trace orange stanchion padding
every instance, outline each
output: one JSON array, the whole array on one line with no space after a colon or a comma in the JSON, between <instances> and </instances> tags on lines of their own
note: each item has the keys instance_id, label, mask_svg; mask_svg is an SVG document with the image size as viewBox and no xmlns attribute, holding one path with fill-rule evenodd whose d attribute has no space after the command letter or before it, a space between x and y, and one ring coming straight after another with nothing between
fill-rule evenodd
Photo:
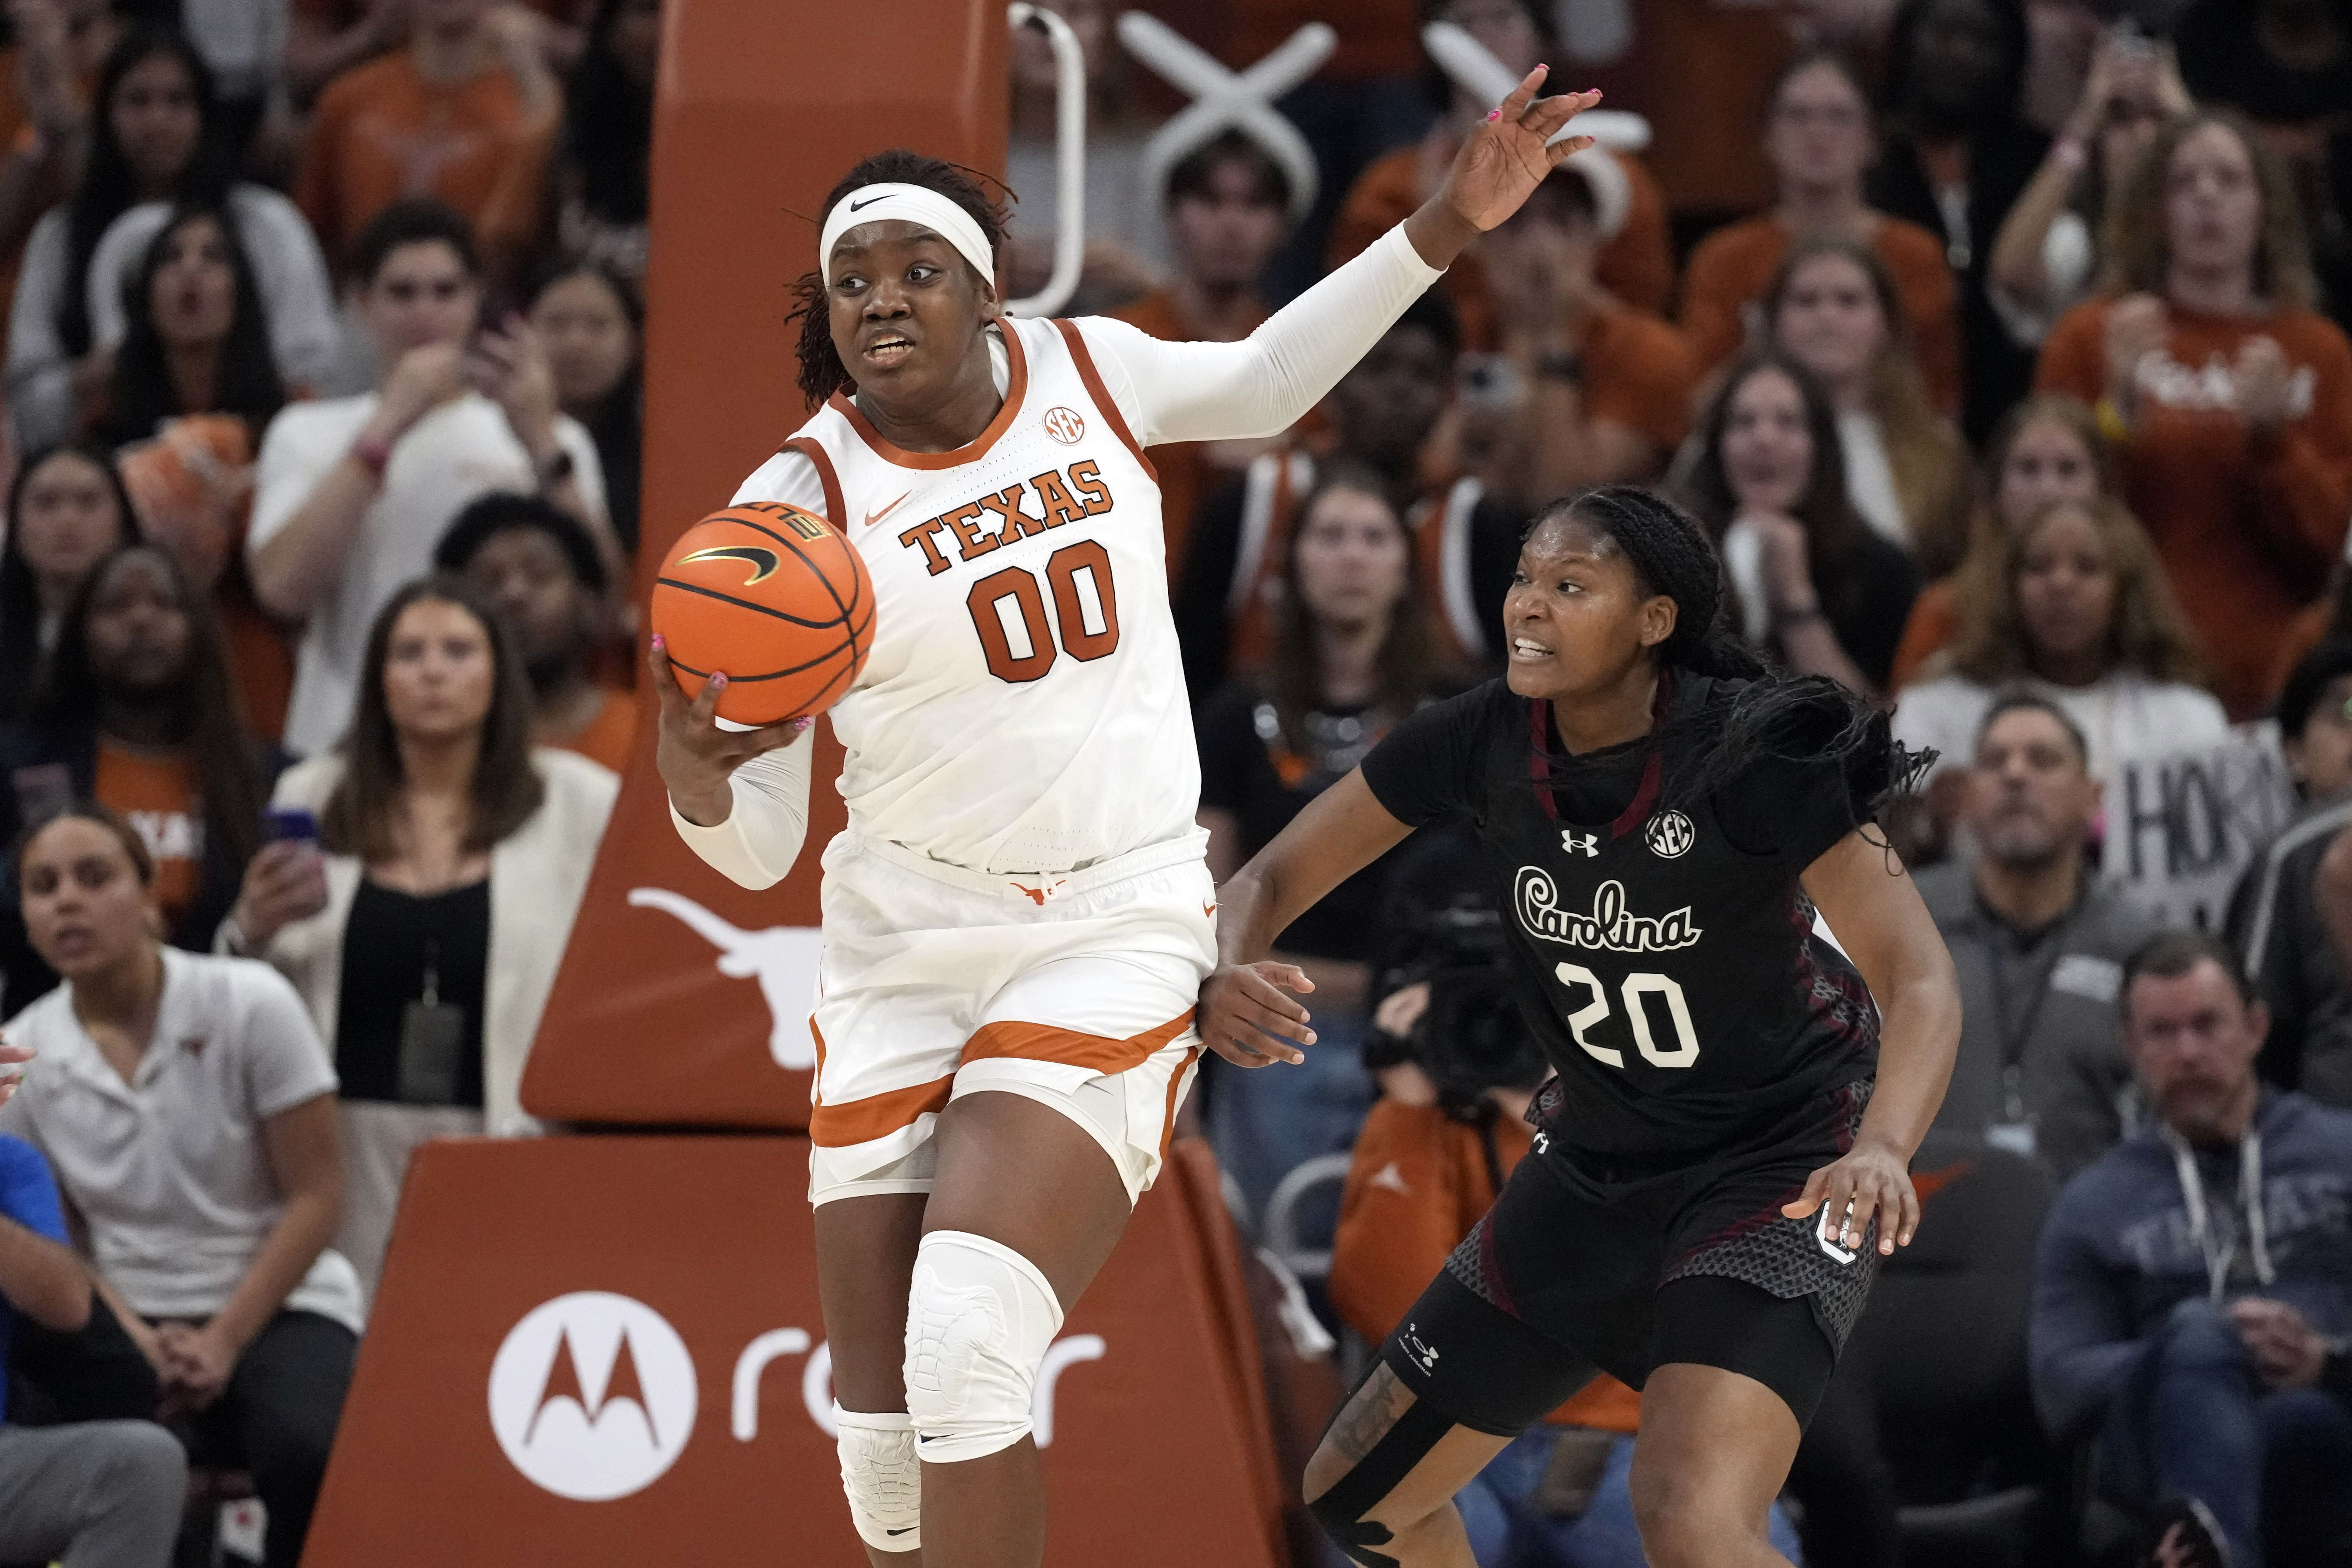
<instances>
[{"instance_id":1,"label":"orange stanchion padding","mask_svg":"<svg viewBox=\"0 0 2352 1568\"><path fill-rule=\"evenodd\" d=\"M865 155L900 145L988 172L1003 169L1011 46L1003 0L895 0L873 16L887 37L887 64L875 54L876 33L834 0L673 0L666 5L653 153L643 508L635 604L646 605L655 571L682 531L719 507L807 416L797 379L792 282L816 266L817 215L826 192ZM817 853L842 824L838 749L824 739L814 770L809 847L793 875L769 893L749 894L710 872L676 838L653 763L653 702L648 692L637 744L521 1088L525 1108L550 1119L635 1125L805 1128L811 1047L805 1028L817 939Z\"/></svg>"},{"instance_id":2,"label":"orange stanchion padding","mask_svg":"<svg viewBox=\"0 0 2352 1568\"><path fill-rule=\"evenodd\" d=\"M804 1193L807 1142L793 1136L450 1141L425 1146L412 1164L383 1277L305 1554L307 1568L514 1568L521 1564L863 1567L841 1494L835 1443L819 1424L831 1401ZM1057 1337L1041 1379L1037 1429L1051 1498L1051 1568L1278 1568L1278 1523L1270 1511L1264 1411L1244 1409L1231 1316L1183 1161L1139 1205L1128 1236Z\"/></svg>"}]
</instances>

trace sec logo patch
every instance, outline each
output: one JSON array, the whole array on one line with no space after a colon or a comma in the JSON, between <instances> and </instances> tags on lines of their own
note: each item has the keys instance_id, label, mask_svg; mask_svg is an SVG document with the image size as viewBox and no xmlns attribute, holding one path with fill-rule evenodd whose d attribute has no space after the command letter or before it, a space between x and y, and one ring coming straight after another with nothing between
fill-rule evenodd
<instances>
[{"instance_id":1,"label":"sec logo patch","mask_svg":"<svg viewBox=\"0 0 2352 1568\"><path fill-rule=\"evenodd\" d=\"M1689 818L1678 810L1667 810L1653 816L1647 825L1645 837L1649 847L1660 857L1669 858L1678 858L1687 852L1695 842L1695 828Z\"/></svg>"},{"instance_id":2,"label":"sec logo patch","mask_svg":"<svg viewBox=\"0 0 2352 1568\"><path fill-rule=\"evenodd\" d=\"M1055 405L1047 411L1043 419L1044 428L1050 437L1064 445L1075 445L1084 437L1086 421L1076 412L1065 405Z\"/></svg>"}]
</instances>

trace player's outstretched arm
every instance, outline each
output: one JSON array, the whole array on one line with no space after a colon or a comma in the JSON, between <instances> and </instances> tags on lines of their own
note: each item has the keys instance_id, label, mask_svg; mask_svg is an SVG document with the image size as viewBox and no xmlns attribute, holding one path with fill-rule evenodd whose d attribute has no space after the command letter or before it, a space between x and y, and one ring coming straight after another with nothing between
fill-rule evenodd
<instances>
[{"instance_id":1,"label":"player's outstretched arm","mask_svg":"<svg viewBox=\"0 0 2352 1568\"><path fill-rule=\"evenodd\" d=\"M1123 322L1090 318L1084 330L1094 353L1115 368L1111 379L1142 443L1254 438L1278 434L1315 406L1476 236L1509 217L1560 161L1591 142L1578 136L1547 147L1547 139L1601 99L1597 90L1538 98L1546 69L1538 66L1465 142L1443 187L1399 227L1307 289L1239 342L1160 342Z\"/></svg>"},{"instance_id":2,"label":"player's outstretched arm","mask_svg":"<svg viewBox=\"0 0 2352 1568\"><path fill-rule=\"evenodd\" d=\"M1858 827L1817 858L1802 874L1802 886L1869 986L1882 1018L1876 1087L1853 1149L1842 1159L1813 1173L1800 1197L1782 1212L1801 1218L1826 1203L1833 1221L1843 1215L1842 1242L1858 1246L1874 1213L1879 1221L1879 1249L1883 1255L1913 1239L1921 1212L1907 1166L1940 1107L1956 1058L1961 1018L1957 976L1949 953L1912 881L1884 841Z\"/></svg>"},{"instance_id":3,"label":"player's outstretched arm","mask_svg":"<svg viewBox=\"0 0 2352 1568\"><path fill-rule=\"evenodd\" d=\"M714 710L727 677L716 671L693 700L687 699L673 670L660 635L650 640L646 665L659 707L656 765L669 796L673 822L686 843L707 863L741 886L757 890L772 885L789 872L806 837L810 745L795 745L814 721L805 717L744 731L720 729Z\"/></svg>"},{"instance_id":4,"label":"player's outstretched arm","mask_svg":"<svg viewBox=\"0 0 2352 1568\"><path fill-rule=\"evenodd\" d=\"M1273 942L1291 922L1348 879L1402 840L1412 830L1384 809L1357 769L1318 795L1275 838L1219 888L1219 963L1201 991L1197 1025L1204 1043L1226 1059L1246 1068L1305 1059L1289 1040L1314 1042L1307 1010L1290 994L1311 992L1314 986L1297 966L1265 961Z\"/></svg>"}]
</instances>

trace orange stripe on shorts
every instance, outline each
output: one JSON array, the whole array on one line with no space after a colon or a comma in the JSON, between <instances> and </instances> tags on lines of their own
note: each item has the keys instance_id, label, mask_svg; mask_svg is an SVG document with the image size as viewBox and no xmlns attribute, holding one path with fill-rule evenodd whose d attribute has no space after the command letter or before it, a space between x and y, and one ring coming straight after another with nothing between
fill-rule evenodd
<instances>
[{"instance_id":1,"label":"orange stripe on shorts","mask_svg":"<svg viewBox=\"0 0 2352 1568\"><path fill-rule=\"evenodd\" d=\"M1003 1021L984 1025L968 1040L961 1058L966 1062L991 1058L1011 1058L1081 1067L1098 1073L1113 1074L1131 1069L1171 1043L1192 1024L1195 1011L1189 1008L1177 1018L1136 1037L1121 1039L1029 1022Z\"/></svg>"},{"instance_id":2,"label":"orange stripe on shorts","mask_svg":"<svg viewBox=\"0 0 2352 1568\"><path fill-rule=\"evenodd\" d=\"M934 1081L896 1089L838 1104L819 1104L813 1108L809 1131L813 1143L829 1148L847 1147L880 1138L912 1125L921 1114L940 1112L948 1104L953 1085L952 1074Z\"/></svg>"}]
</instances>

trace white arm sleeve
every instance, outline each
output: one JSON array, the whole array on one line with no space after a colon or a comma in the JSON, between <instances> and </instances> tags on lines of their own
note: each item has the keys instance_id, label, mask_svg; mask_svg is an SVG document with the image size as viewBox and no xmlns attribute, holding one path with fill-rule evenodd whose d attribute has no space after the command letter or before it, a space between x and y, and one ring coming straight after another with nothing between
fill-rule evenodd
<instances>
[{"instance_id":1,"label":"white arm sleeve","mask_svg":"<svg viewBox=\"0 0 2352 1568\"><path fill-rule=\"evenodd\" d=\"M812 742L805 734L800 740L744 763L730 778L732 805L729 816L716 826L701 826L686 820L671 804L670 817L685 843L705 862L739 885L753 890L764 889L785 878L803 847L808 817Z\"/></svg>"},{"instance_id":2,"label":"white arm sleeve","mask_svg":"<svg viewBox=\"0 0 2352 1568\"><path fill-rule=\"evenodd\" d=\"M1423 260L1399 225L1268 319L1248 338L1237 342L1162 342L1126 323L1102 318L1087 318L1082 329L1140 444L1258 437L1277 434L1310 410L1381 338L1412 302L1444 274Z\"/></svg>"}]
</instances>

